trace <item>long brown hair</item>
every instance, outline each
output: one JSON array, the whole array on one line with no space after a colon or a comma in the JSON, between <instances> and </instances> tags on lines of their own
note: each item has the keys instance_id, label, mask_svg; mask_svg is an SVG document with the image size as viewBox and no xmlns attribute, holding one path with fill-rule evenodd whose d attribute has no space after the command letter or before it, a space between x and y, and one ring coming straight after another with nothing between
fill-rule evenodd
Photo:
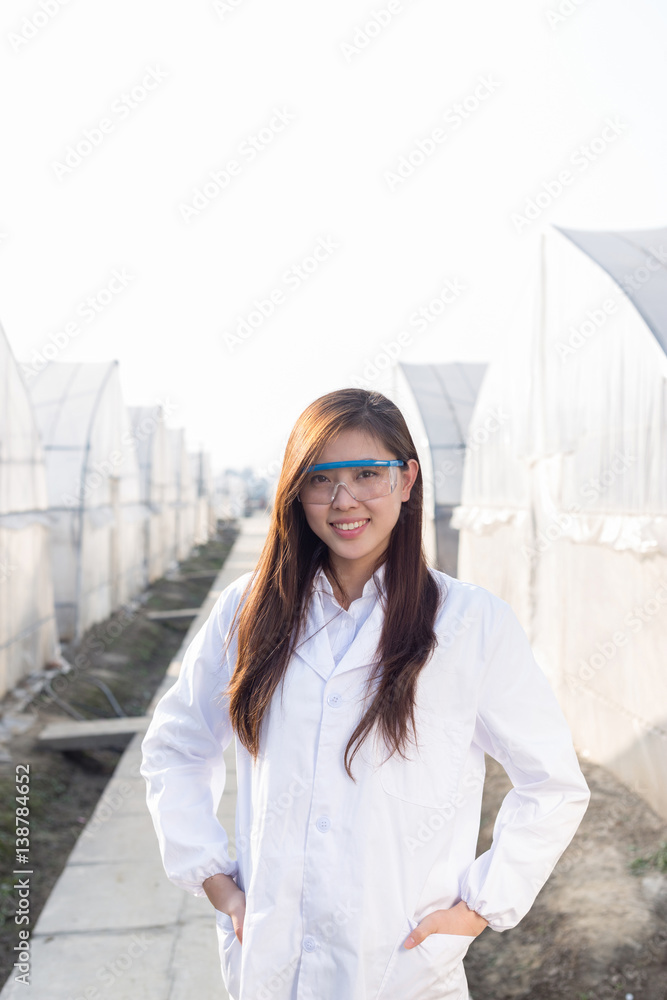
<instances>
[{"instance_id":1,"label":"long brown hair","mask_svg":"<svg viewBox=\"0 0 667 1000\"><path fill-rule=\"evenodd\" d=\"M227 642L238 625L238 650L235 668L224 695L229 696L229 715L238 739L255 758L259 751L261 721L278 684L284 678L290 658L303 628L315 574L321 566L339 584L328 558L328 546L311 530L297 496L305 478L304 469L313 463L328 440L351 428L376 436L391 453L405 461L419 458L402 413L392 401L378 392L357 388L346 388L328 393L312 402L298 418L287 443L266 540L254 572L238 605ZM376 678L380 679L371 703L349 739L344 756L345 770L354 781L349 765L376 722L390 750L402 753L408 734L408 717L415 732L414 701L417 676L437 646L434 624L440 597L439 585L429 571L422 544L423 482L420 466L408 500L404 501L387 546L374 569L385 563L386 610L375 664L368 680L367 696Z\"/></svg>"}]
</instances>

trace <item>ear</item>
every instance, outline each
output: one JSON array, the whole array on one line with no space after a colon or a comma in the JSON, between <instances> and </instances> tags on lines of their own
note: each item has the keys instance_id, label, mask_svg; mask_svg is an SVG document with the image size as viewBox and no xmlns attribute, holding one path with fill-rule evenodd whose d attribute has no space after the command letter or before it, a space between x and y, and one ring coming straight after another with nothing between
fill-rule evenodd
<instances>
[{"instance_id":1,"label":"ear","mask_svg":"<svg viewBox=\"0 0 667 1000\"><path fill-rule=\"evenodd\" d=\"M403 502L408 500L410 495L411 489L416 479L419 469L419 463L414 459L409 459L406 472L405 467L401 467L401 474L403 478L403 484L401 498Z\"/></svg>"}]
</instances>

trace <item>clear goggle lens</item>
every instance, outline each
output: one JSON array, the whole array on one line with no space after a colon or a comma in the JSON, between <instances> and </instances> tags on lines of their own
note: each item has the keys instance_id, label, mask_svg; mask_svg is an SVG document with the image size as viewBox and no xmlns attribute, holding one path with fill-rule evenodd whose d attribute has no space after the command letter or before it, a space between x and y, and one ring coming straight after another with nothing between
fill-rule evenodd
<instances>
[{"instance_id":1,"label":"clear goggle lens","mask_svg":"<svg viewBox=\"0 0 667 1000\"><path fill-rule=\"evenodd\" d=\"M343 485L356 501L373 500L392 493L396 486L398 477L397 466L405 464L400 460L378 460L367 462L357 462L346 465L338 463L310 466L308 477L299 492L298 497L301 503L328 504L333 502L338 487Z\"/></svg>"}]
</instances>

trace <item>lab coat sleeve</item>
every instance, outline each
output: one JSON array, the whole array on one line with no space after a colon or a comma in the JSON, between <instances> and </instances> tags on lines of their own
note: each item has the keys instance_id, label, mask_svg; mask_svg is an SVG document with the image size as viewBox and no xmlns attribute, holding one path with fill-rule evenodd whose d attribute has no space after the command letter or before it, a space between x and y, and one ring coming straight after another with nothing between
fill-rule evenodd
<instances>
[{"instance_id":1,"label":"lab coat sleeve","mask_svg":"<svg viewBox=\"0 0 667 1000\"><path fill-rule=\"evenodd\" d=\"M512 928L524 917L578 828L591 795L578 763L569 728L548 680L534 658L529 641L512 608L506 603L491 637L491 643L480 688L474 741L503 765L513 785L501 804L494 827L492 846L469 866L461 884L461 898L488 921L491 928L500 931Z\"/></svg>"},{"instance_id":2,"label":"lab coat sleeve","mask_svg":"<svg viewBox=\"0 0 667 1000\"><path fill-rule=\"evenodd\" d=\"M142 761L140 772L147 782L146 802L153 821L166 874L173 883L196 896L206 895L201 884L210 875L224 873L235 877L238 873L237 863L228 854L228 835L215 816L225 784L226 770L223 754L233 735L228 709L228 700L220 697L229 679L229 664L223 652L227 628L230 587L222 593L208 618L185 651L177 680L158 702L142 743Z\"/></svg>"}]
</instances>

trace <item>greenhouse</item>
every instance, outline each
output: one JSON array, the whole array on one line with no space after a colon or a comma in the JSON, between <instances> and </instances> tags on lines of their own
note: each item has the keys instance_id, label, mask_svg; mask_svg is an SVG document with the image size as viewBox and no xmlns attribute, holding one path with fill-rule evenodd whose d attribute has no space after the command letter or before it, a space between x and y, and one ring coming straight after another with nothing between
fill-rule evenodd
<instances>
[{"instance_id":1,"label":"greenhouse","mask_svg":"<svg viewBox=\"0 0 667 1000\"><path fill-rule=\"evenodd\" d=\"M27 675L43 668L44 664L58 655L58 648L49 542L49 519L44 456L28 393L4 333L0 326L0 377L2 381L0 396L0 697Z\"/></svg>"},{"instance_id":2,"label":"greenhouse","mask_svg":"<svg viewBox=\"0 0 667 1000\"><path fill-rule=\"evenodd\" d=\"M104 619L144 588L146 581L142 542L148 510L141 501L139 465L129 415L123 402L117 361L98 363L51 363L33 377L28 386L45 453L49 511L52 519L51 548L56 610L60 639L68 641L79 638L92 624Z\"/></svg>"},{"instance_id":3,"label":"greenhouse","mask_svg":"<svg viewBox=\"0 0 667 1000\"><path fill-rule=\"evenodd\" d=\"M642 792L655 809L667 816L667 674L663 666L667 596L667 229L612 232L579 231L549 227L542 235L539 260L535 262L533 286L502 334L504 349L488 371L469 427L473 436L495 407L507 415L496 431L466 456L461 503L451 522L460 529L459 577L485 586L511 603L526 629L537 658L559 696L576 741L593 760L608 767L630 787Z\"/></svg>"},{"instance_id":4,"label":"greenhouse","mask_svg":"<svg viewBox=\"0 0 667 1000\"><path fill-rule=\"evenodd\" d=\"M190 464L195 493L195 514L194 543L198 545L205 544L215 534L217 521L215 509L213 480L209 453L203 450L189 453Z\"/></svg>"},{"instance_id":5,"label":"greenhouse","mask_svg":"<svg viewBox=\"0 0 667 1000\"><path fill-rule=\"evenodd\" d=\"M159 579L177 559L176 528L176 484L173 470L172 451L164 421L163 408L159 406L136 406L128 408L134 436L140 473L140 495L148 513L143 526L144 531L143 546L144 572L148 582Z\"/></svg>"},{"instance_id":6,"label":"greenhouse","mask_svg":"<svg viewBox=\"0 0 667 1000\"><path fill-rule=\"evenodd\" d=\"M172 507L174 511L174 534L176 545L176 559L180 561L186 559L194 545L197 501L195 483L193 479L190 460L186 447L184 428L167 428L166 432L171 459L174 488Z\"/></svg>"},{"instance_id":7,"label":"greenhouse","mask_svg":"<svg viewBox=\"0 0 667 1000\"><path fill-rule=\"evenodd\" d=\"M430 561L440 569L452 575L457 575L458 532L450 527L452 511L460 502L464 458L470 421L481 382L487 366L483 364L460 363L416 364L399 363L396 368L393 395L406 418L421 460L424 483L424 542Z\"/></svg>"}]
</instances>

